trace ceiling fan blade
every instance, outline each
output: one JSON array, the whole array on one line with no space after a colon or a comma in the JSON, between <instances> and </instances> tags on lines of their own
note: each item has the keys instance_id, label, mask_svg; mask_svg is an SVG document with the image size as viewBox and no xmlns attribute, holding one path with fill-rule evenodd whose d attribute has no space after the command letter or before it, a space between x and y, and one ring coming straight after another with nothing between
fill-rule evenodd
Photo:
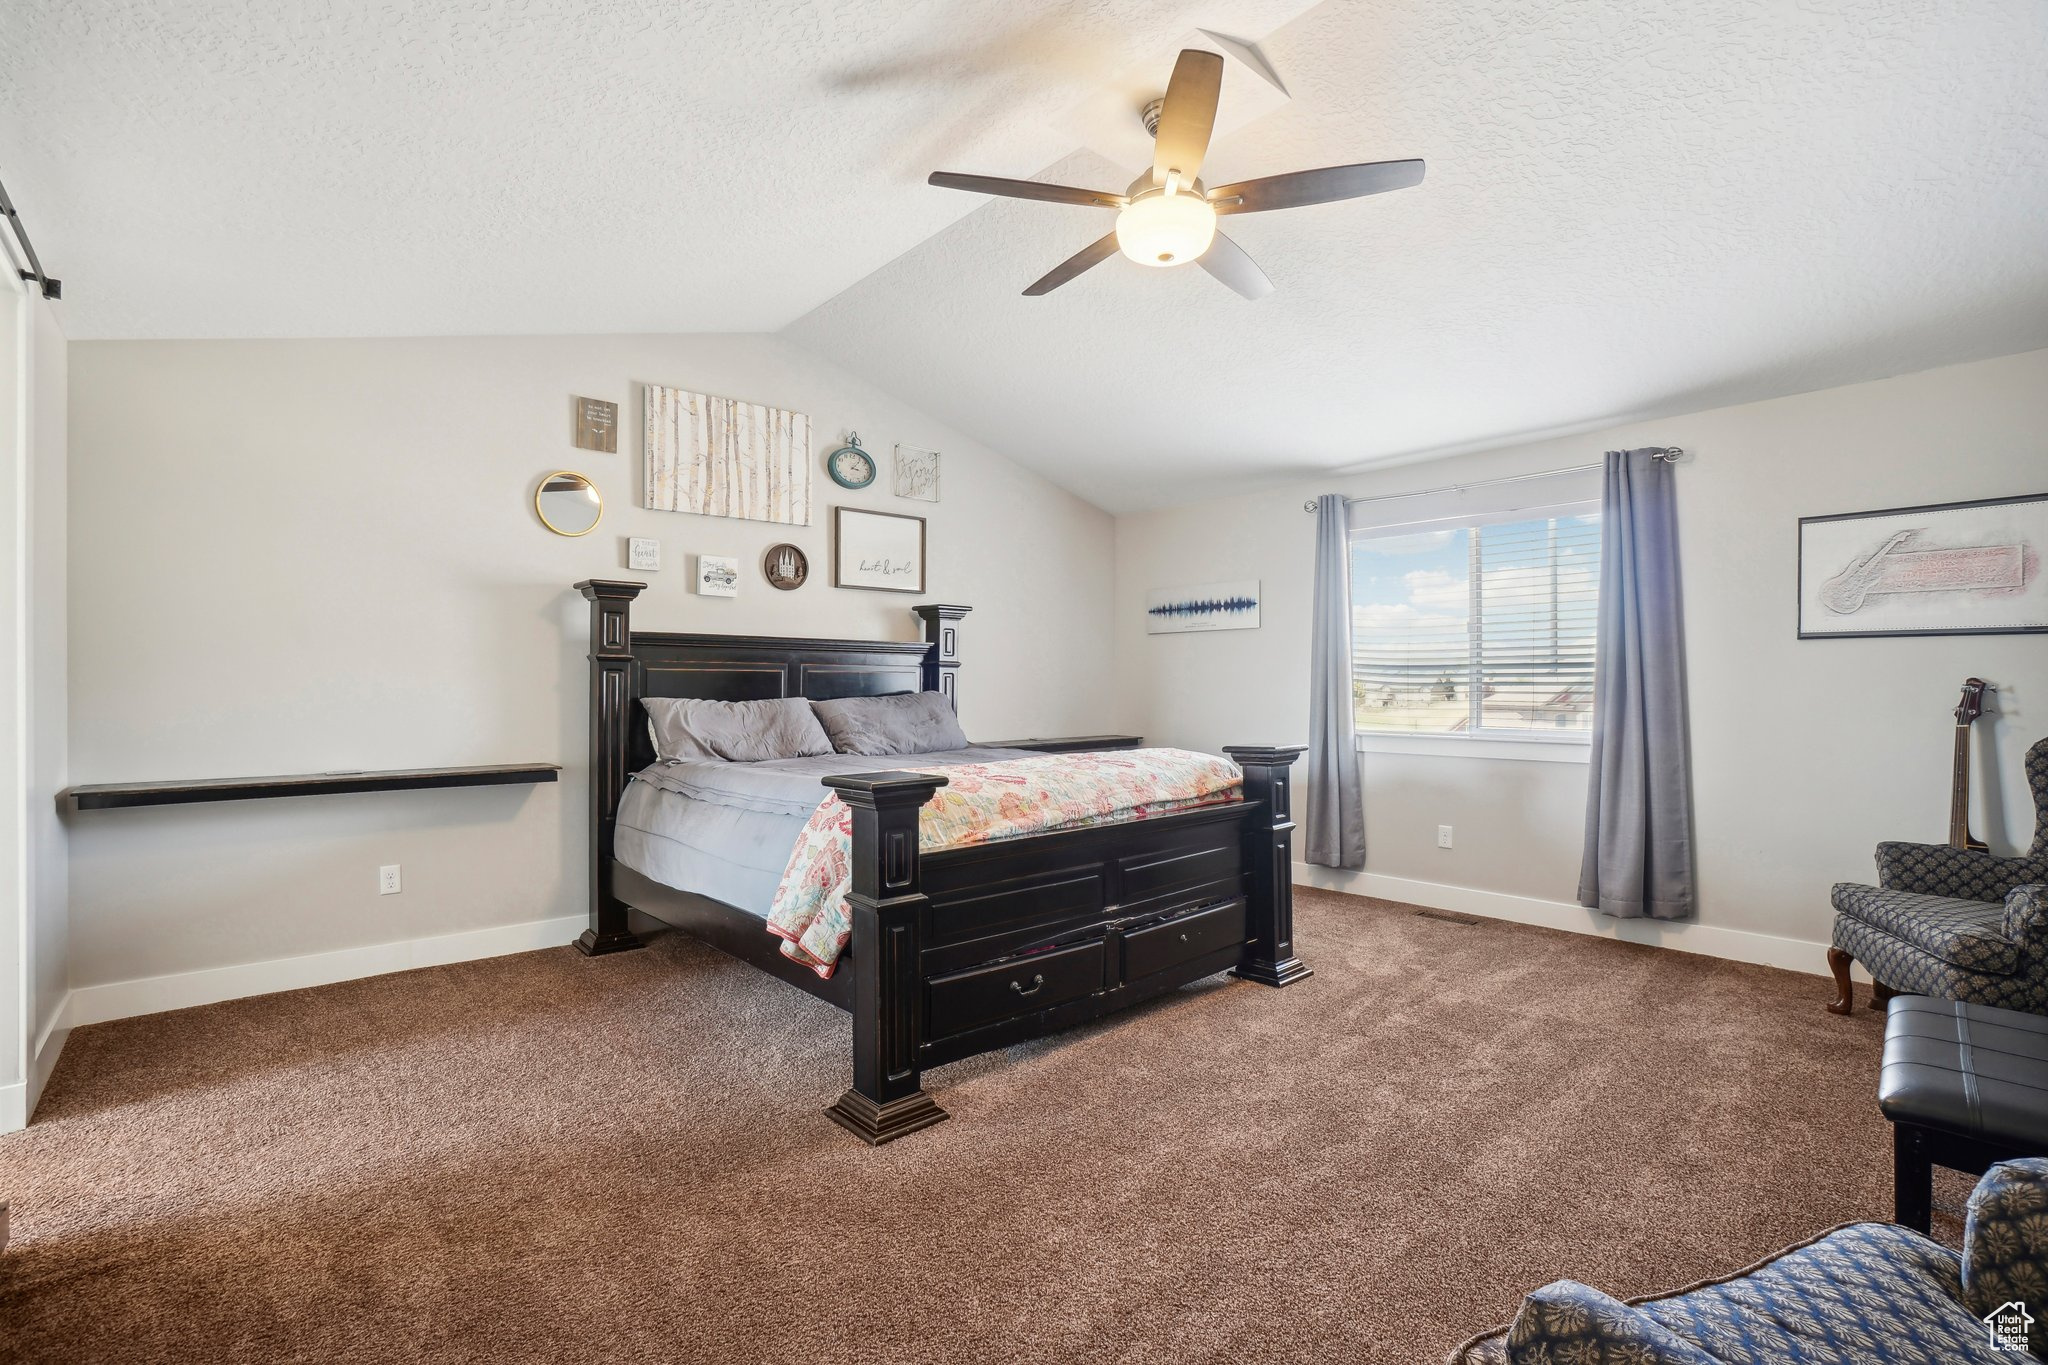
<instances>
[{"instance_id":1,"label":"ceiling fan blade","mask_svg":"<svg viewBox=\"0 0 2048 1365\"><path fill-rule=\"evenodd\" d=\"M1164 184L1169 171L1178 170L1183 188L1197 177L1208 147L1216 115L1224 64L1221 55L1197 49L1185 49L1180 53L1163 100L1155 136L1154 183Z\"/></svg>"},{"instance_id":2,"label":"ceiling fan blade","mask_svg":"<svg viewBox=\"0 0 2048 1365\"><path fill-rule=\"evenodd\" d=\"M1114 208L1122 208L1127 201L1122 195L1040 182L936 171L927 178L930 185L1005 197Z\"/></svg>"},{"instance_id":3,"label":"ceiling fan blade","mask_svg":"<svg viewBox=\"0 0 2048 1365\"><path fill-rule=\"evenodd\" d=\"M1246 299L1259 299L1273 292L1274 286L1261 269L1239 245L1218 231L1208 249L1197 261L1210 274Z\"/></svg>"},{"instance_id":4,"label":"ceiling fan blade","mask_svg":"<svg viewBox=\"0 0 2048 1365\"><path fill-rule=\"evenodd\" d=\"M1111 232L1069 258L1023 291L1025 296L1043 296L1119 252L1115 233Z\"/></svg>"},{"instance_id":5,"label":"ceiling fan blade","mask_svg":"<svg viewBox=\"0 0 2048 1365\"><path fill-rule=\"evenodd\" d=\"M1413 186L1423 181L1425 162L1417 159L1325 167L1261 178L1211 189L1208 198L1218 214L1259 212L1348 199Z\"/></svg>"}]
</instances>

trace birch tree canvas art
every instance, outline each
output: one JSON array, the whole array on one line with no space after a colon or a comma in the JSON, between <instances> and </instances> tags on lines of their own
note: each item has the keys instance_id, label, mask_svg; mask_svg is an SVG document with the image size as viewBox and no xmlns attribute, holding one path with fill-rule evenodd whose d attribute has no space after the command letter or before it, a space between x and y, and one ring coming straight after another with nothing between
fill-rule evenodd
<instances>
[{"instance_id":1,"label":"birch tree canvas art","mask_svg":"<svg viewBox=\"0 0 2048 1365\"><path fill-rule=\"evenodd\" d=\"M807 414L651 384L646 387L644 455L646 508L799 525L810 525L812 422Z\"/></svg>"}]
</instances>

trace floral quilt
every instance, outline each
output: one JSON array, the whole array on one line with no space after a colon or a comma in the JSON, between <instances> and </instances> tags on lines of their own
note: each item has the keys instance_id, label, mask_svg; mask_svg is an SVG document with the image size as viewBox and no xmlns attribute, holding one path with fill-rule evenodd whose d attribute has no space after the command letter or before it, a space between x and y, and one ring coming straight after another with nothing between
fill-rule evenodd
<instances>
[{"instance_id":1,"label":"floral quilt","mask_svg":"<svg viewBox=\"0 0 2048 1365\"><path fill-rule=\"evenodd\" d=\"M941 774L949 780L919 812L919 848L925 853L1041 833L1130 820L1243 799L1241 770L1227 759L1178 749L1148 749L1043 756L938 769L900 768ZM850 888L851 810L835 792L819 804L797 841L774 898L767 928L782 940L781 953L829 979L851 935L851 920L846 898Z\"/></svg>"}]
</instances>

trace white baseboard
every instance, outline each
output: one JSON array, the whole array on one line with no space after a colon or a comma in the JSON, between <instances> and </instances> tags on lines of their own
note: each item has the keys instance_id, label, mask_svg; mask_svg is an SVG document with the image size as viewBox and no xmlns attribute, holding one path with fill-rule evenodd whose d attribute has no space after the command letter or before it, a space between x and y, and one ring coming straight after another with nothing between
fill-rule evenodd
<instances>
[{"instance_id":1,"label":"white baseboard","mask_svg":"<svg viewBox=\"0 0 2048 1365\"><path fill-rule=\"evenodd\" d=\"M576 915L288 958L74 988L64 1020L67 1029L117 1019L407 970L567 945L587 926L586 916Z\"/></svg>"},{"instance_id":2,"label":"white baseboard","mask_svg":"<svg viewBox=\"0 0 2048 1365\"><path fill-rule=\"evenodd\" d=\"M50 1014L31 1052L28 1076L24 1081L0 1087L0 1133L18 1131L25 1127L30 1118L69 1035L70 1029L66 1021L69 1004L68 994Z\"/></svg>"},{"instance_id":3,"label":"white baseboard","mask_svg":"<svg viewBox=\"0 0 2048 1365\"><path fill-rule=\"evenodd\" d=\"M31 1059L26 1100L27 1114L31 1115L60 1056L71 1031L69 1021L70 995L68 991L52 1012L37 1041Z\"/></svg>"},{"instance_id":4,"label":"white baseboard","mask_svg":"<svg viewBox=\"0 0 2048 1365\"><path fill-rule=\"evenodd\" d=\"M1295 862L1292 881L1301 885L1630 942L1824 976L1826 944L1698 923L1612 918L1573 904L1362 872L1357 873ZM1857 967L1856 979L1867 982L1869 976Z\"/></svg>"}]
</instances>

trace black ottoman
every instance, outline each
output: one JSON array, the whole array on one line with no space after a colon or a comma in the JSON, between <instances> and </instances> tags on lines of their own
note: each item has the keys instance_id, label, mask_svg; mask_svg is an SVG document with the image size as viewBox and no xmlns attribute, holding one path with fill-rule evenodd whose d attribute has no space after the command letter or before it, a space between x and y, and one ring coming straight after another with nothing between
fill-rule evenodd
<instances>
[{"instance_id":1,"label":"black ottoman","mask_svg":"<svg viewBox=\"0 0 2048 1365\"><path fill-rule=\"evenodd\" d=\"M1880 1108L1895 1127L1895 1221L1924 1233L1930 1231L1933 1165L1979 1174L2005 1159L2048 1155L2048 1018L2019 1011L1920 996L1899 996L1890 1002L1879 1090Z\"/></svg>"}]
</instances>

